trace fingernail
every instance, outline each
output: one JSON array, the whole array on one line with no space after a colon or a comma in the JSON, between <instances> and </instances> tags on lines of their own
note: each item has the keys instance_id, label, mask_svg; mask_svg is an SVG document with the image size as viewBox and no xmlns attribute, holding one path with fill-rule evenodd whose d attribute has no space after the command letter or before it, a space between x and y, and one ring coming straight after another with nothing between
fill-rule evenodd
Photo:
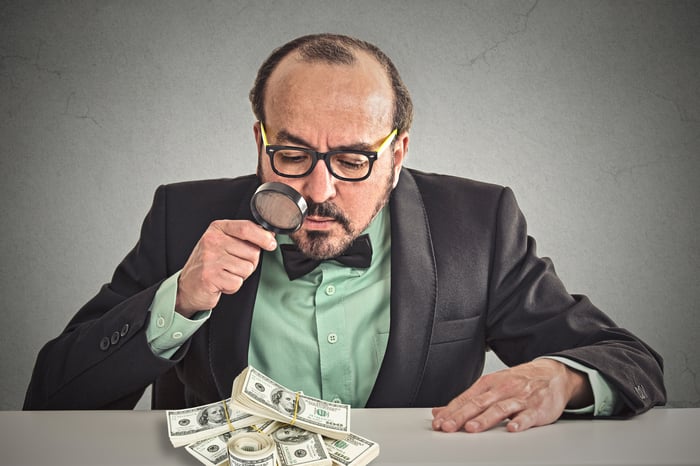
<instances>
[{"instance_id":1,"label":"fingernail","mask_svg":"<svg viewBox=\"0 0 700 466\"><path fill-rule=\"evenodd\" d=\"M475 421L471 421L466 424L466 430L473 431L478 431L480 428L481 427L479 422Z\"/></svg>"},{"instance_id":2,"label":"fingernail","mask_svg":"<svg viewBox=\"0 0 700 466\"><path fill-rule=\"evenodd\" d=\"M442 429L445 430L454 430L456 427L456 423L452 420L448 420L442 424Z\"/></svg>"},{"instance_id":3,"label":"fingernail","mask_svg":"<svg viewBox=\"0 0 700 466\"><path fill-rule=\"evenodd\" d=\"M434 420L433 421L433 427L435 430L439 430L443 421L442 419L436 419Z\"/></svg>"},{"instance_id":4,"label":"fingernail","mask_svg":"<svg viewBox=\"0 0 700 466\"><path fill-rule=\"evenodd\" d=\"M516 422L512 422L508 424L508 428L509 427L511 432L519 431L520 429L520 425Z\"/></svg>"}]
</instances>

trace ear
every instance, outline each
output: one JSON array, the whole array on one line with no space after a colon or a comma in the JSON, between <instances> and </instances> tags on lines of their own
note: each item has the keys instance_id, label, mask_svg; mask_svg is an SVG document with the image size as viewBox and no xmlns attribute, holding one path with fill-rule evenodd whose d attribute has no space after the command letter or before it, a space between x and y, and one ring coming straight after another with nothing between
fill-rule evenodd
<instances>
[{"instance_id":1,"label":"ear","mask_svg":"<svg viewBox=\"0 0 700 466\"><path fill-rule=\"evenodd\" d=\"M257 148L257 153L260 154L263 148L262 147L262 141L260 125L260 121L256 121L253 126L253 130L255 139L255 141Z\"/></svg>"},{"instance_id":2,"label":"ear","mask_svg":"<svg viewBox=\"0 0 700 466\"><path fill-rule=\"evenodd\" d=\"M399 181L400 172L408 152L409 138L409 134L407 130L398 135L394 143L394 150L393 154L394 158L394 168L395 172L394 181L393 187L395 188Z\"/></svg>"}]
</instances>

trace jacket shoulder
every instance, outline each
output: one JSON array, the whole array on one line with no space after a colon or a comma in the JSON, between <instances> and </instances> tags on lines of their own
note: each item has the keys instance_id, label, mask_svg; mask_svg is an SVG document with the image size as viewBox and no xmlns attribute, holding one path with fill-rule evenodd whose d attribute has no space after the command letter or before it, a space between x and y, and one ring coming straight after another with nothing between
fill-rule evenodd
<instances>
[{"instance_id":1,"label":"jacket shoulder","mask_svg":"<svg viewBox=\"0 0 700 466\"><path fill-rule=\"evenodd\" d=\"M160 185L157 191L166 193L170 197L174 197L178 199L194 199L201 203L202 197L214 199L222 197L229 199L252 194L250 189L254 189L258 183L257 177L251 174L235 178L224 178L186 181Z\"/></svg>"},{"instance_id":2,"label":"jacket shoulder","mask_svg":"<svg viewBox=\"0 0 700 466\"><path fill-rule=\"evenodd\" d=\"M415 181L418 189L427 207L438 205L453 207L465 207L469 205L480 206L481 209L491 207L495 209L505 190L510 191L506 187L499 185L456 176L424 172L412 169L407 169Z\"/></svg>"}]
</instances>

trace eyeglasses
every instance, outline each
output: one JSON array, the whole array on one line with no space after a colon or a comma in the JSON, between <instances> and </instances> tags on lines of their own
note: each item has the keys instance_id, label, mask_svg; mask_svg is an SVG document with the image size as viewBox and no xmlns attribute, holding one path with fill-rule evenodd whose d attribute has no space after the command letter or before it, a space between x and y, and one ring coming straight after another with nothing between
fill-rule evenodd
<instances>
[{"instance_id":1,"label":"eyeglasses","mask_svg":"<svg viewBox=\"0 0 700 466\"><path fill-rule=\"evenodd\" d=\"M360 181L366 179L370 176L372 167L377 158L393 141L397 134L396 128L387 136L376 151L355 150L349 149L334 150L326 152L319 152L309 148L269 144L267 138L263 123L260 122L261 133L265 151L269 155L273 171L280 176L292 178L299 178L309 175L313 170L319 160L323 160L330 173L335 177L344 181Z\"/></svg>"}]
</instances>

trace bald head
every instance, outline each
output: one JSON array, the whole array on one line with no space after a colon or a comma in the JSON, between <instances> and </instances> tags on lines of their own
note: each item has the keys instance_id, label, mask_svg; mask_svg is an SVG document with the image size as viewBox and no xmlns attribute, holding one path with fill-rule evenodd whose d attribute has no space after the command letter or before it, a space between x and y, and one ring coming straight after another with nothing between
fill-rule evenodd
<instances>
[{"instance_id":1,"label":"bald head","mask_svg":"<svg viewBox=\"0 0 700 466\"><path fill-rule=\"evenodd\" d=\"M276 49L260 67L254 86L250 93L250 98L254 113L257 119L261 121L266 121L265 101L268 91L268 85L271 75L283 61L288 62L285 58L291 58L297 62L322 64L340 66L357 65L360 58L362 62L361 66L365 66L368 58L376 63L385 76L385 81L390 86L392 99L391 124L399 133L410 130L413 113L412 103L409 92L403 83L393 63L381 50L372 44L347 36L331 34L318 34L300 37Z\"/></svg>"}]
</instances>

